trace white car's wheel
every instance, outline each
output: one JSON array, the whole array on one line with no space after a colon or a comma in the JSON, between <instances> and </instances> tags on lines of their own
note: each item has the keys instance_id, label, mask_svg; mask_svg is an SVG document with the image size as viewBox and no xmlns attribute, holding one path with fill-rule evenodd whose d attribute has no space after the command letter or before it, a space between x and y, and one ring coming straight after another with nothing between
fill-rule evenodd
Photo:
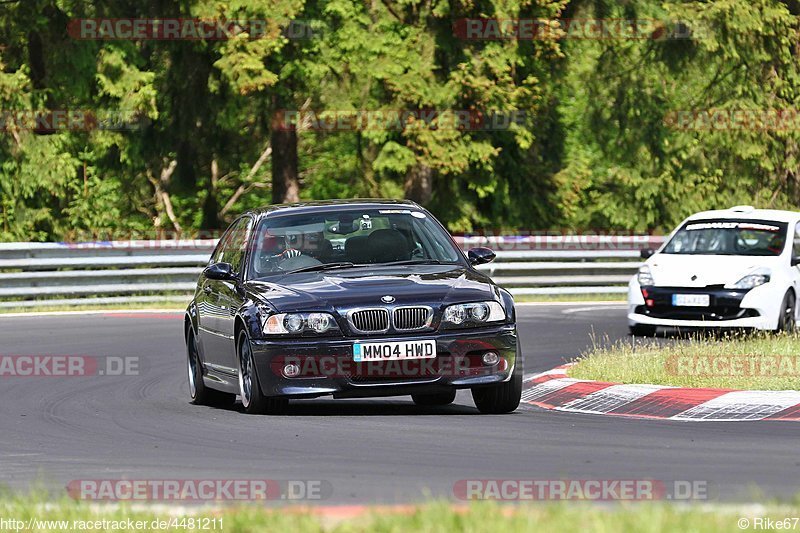
<instances>
[{"instance_id":1,"label":"white car's wheel","mask_svg":"<svg viewBox=\"0 0 800 533\"><path fill-rule=\"evenodd\" d=\"M794 294L790 289L785 295L782 303L781 310L776 331L790 333L795 332L796 324L795 314L796 298Z\"/></svg>"}]
</instances>

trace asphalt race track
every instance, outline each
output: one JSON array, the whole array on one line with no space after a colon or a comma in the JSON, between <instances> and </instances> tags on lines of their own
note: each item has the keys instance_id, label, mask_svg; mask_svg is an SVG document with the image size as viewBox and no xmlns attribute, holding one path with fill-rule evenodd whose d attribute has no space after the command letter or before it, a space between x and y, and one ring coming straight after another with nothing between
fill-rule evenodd
<instances>
[{"instance_id":1,"label":"asphalt race track","mask_svg":"<svg viewBox=\"0 0 800 533\"><path fill-rule=\"evenodd\" d=\"M144 316L77 315L37 317L0 317L0 355L44 355L139 356L139 375L76 377L0 377L0 483L22 490L37 484L56 489L76 479L232 479L325 480L333 489L325 504L355 504L412 502L435 496L453 498L453 484L464 479L638 479L704 481L711 499L751 501L754 495L789 497L800 491L800 424L781 422L702 423L627 419L553 412L526 406L506 416L479 415L468 392L460 392L454 405L442 408L416 408L408 397L377 400L310 400L294 403L288 416L248 416L239 411L196 406L189 404L180 315ZM527 374L546 370L571 359L592 344L592 337L616 339L626 336L623 306L573 305L520 306L518 313Z\"/></svg>"}]
</instances>

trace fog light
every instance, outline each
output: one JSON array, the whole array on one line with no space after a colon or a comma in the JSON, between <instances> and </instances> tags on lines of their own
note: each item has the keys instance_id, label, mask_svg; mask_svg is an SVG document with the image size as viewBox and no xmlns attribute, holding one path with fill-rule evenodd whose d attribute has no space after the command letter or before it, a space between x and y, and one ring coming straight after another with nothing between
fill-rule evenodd
<instances>
[{"instance_id":1,"label":"fog light","mask_svg":"<svg viewBox=\"0 0 800 533\"><path fill-rule=\"evenodd\" d=\"M300 367L296 364L288 364L283 367L283 375L288 378L297 377L300 373Z\"/></svg>"},{"instance_id":2,"label":"fog light","mask_svg":"<svg viewBox=\"0 0 800 533\"><path fill-rule=\"evenodd\" d=\"M498 363L499 359L500 359L498 354L494 352L486 352L482 357L483 363L488 366L492 366Z\"/></svg>"}]
</instances>

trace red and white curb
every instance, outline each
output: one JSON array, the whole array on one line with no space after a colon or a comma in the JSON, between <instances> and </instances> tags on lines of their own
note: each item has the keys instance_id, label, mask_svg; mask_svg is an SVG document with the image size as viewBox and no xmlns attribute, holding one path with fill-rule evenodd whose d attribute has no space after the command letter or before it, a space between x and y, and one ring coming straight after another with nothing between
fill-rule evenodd
<instances>
[{"instance_id":1,"label":"red and white curb","mask_svg":"<svg viewBox=\"0 0 800 533\"><path fill-rule=\"evenodd\" d=\"M686 421L713 421L800 420L800 391L741 391L725 389L697 388L687 388L653 385L628 385L577 379L567 377L567 371L573 364L566 364L526 379L521 402L547 409L567 412Z\"/></svg>"}]
</instances>

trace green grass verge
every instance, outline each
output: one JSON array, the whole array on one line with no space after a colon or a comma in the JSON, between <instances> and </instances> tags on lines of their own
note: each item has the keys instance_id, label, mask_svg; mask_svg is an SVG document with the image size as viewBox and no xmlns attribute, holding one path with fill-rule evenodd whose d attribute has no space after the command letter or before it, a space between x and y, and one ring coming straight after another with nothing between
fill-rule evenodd
<instances>
[{"instance_id":1,"label":"green grass verge","mask_svg":"<svg viewBox=\"0 0 800 533\"><path fill-rule=\"evenodd\" d=\"M524 295L514 296L514 300L519 303L534 302L568 302L607 301L624 303L626 300L626 294L602 293L597 294L568 294L546 295Z\"/></svg>"},{"instance_id":2,"label":"green grass verge","mask_svg":"<svg viewBox=\"0 0 800 533\"><path fill-rule=\"evenodd\" d=\"M759 390L800 390L800 336L759 333L751 335L732 335L720 337L696 335L684 340L676 340L665 344L652 340L645 342L622 341L603 347L598 347L582 355L577 364L569 370L569 377L627 384L643 384Z\"/></svg>"},{"instance_id":3,"label":"green grass verge","mask_svg":"<svg viewBox=\"0 0 800 533\"><path fill-rule=\"evenodd\" d=\"M491 502L478 502L457 510L445 502L428 504L401 513L378 509L364 516L340 519L302 510L284 507L271 510L257 505L216 510L186 508L171 511L162 507L152 509L126 506L90 506L81 502L64 501L44 503L18 498L0 500L0 519L26 522L24 531L78 531L81 521L110 521L105 527L91 527L92 531L154 531L152 520L207 519L206 528L166 527L159 531L214 531L228 533L274 531L355 533L360 532L392 533L409 531L440 532L480 532L493 531L516 532L541 531L635 532L690 531L699 533L738 530L738 519L746 517L754 524L753 514L733 506L718 507L682 506L663 503L632 503L624 505L601 506L584 503L561 503L502 505ZM786 506L768 506L757 512L758 516L780 520L800 514L800 507L795 504ZM116 528L111 521L121 522L129 520L146 523L144 528ZM60 529L65 524L45 523L54 520L68 521L67 529ZM3 531L16 531L6 521ZM31 528L29 520L38 520Z\"/></svg>"}]
</instances>

